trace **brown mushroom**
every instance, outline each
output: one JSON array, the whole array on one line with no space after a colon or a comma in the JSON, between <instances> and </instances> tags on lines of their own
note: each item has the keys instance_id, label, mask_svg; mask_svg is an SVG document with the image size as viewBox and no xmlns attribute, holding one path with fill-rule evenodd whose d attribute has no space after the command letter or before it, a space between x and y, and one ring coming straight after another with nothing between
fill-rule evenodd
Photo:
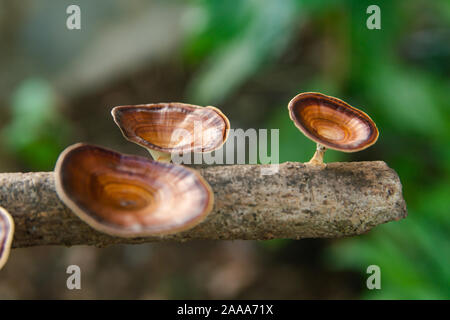
<instances>
[{"instance_id":1,"label":"brown mushroom","mask_svg":"<svg viewBox=\"0 0 450 320\"><path fill-rule=\"evenodd\" d=\"M11 216L6 209L0 207L0 271L6 263L8 259L13 238L14 232L14 222Z\"/></svg>"},{"instance_id":2,"label":"brown mushroom","mask_svg":"<svg viewBox=\"0 0 450 320\"><path fill-rule=\"evenodd\" d=\"M123 237L133 237L166 234L182 231L190 228L201 222L212 209L214 197L209 185L196 171L182 166L157 162L143 157L122 154L96 146L85 144L76 144L63 151L59 157L55 169L56 191L61 200L78 216L96 230L112 235Z\"/></svg>"},{"instance_id":3,"label":"brown mushroom","mask_svg":"<svg viewBox=\"0 0 450 320\"><path fill-rule=\"evenodd\" d=\"M362 150L374 144L377 140L379 133L375 124L367 114L349 105L342 100L319 93L308 92L297 95L289 102L288 106L290 117L298 129L300 129L308 138L317 143L317 147L316 152L313 157L308 163L313 164L323 164L323 155L327 148L345 152L354 152Z\"/></svg>"},{"instance_id":4,"label":"brown mushroom","mask_svg":"<svg viewBox=\"0 0 450 320\"><path fill-rule=\"evenodd\" d=\"M212 106L204 107L181 103L161 103L153 104L122 106L114 107L111 112L115 122L119 127L126 139L147 149L155 160L166 162L171 162L171 153L210 152L219 148L224 144L228 136L230 125L228 118L218 109Z\"/></svg>"}]
</instances>

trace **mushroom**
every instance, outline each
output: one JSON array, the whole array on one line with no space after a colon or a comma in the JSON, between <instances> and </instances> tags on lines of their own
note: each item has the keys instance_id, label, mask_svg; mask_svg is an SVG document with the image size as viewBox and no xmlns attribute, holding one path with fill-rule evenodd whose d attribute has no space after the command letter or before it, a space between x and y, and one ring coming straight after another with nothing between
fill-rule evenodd
<instances>
[{"instance_id":1,"label":"mushroom","mask_svg":"<svg viewBox=\"0 0 450 320\"><path fill-rule=\"evenodd\" d=\"M6 263L8 259L13 238L14 230L14 222L11 216L6 209L0 207L0 271Z\"/></svg>"},{"instance_id":2,"label":"mushroom","mask_svg":"<svg viewBox=\"0 0 450 320\"><path fill-rule=\"evenodd\" d=\"M126 139L147 149L155 160L165 162L171 162L171 153L210 152L219 148L224 144L228 136L230 125L228 118L218 109L212 106L204 107L181 103L159 103L157 104L150 104L123 106L114 107L111 112L115 122L119 127Z\"/></svg>"},{"instance_id":3,"label":"mushroom","mask_svg":"<svg viewBox=\"0 0 450 320\"><path fill-rule=\"evenodd\" d=\"M115 236L128 237L148 236L174 233L188 229L200 223L208 214L212 210L214 198L212 191L209 185L196 171L182 166L154 161L143 157L121 154L114 151L91 145L79 143L69 147L62 152L57 161L55 171L56 191L61 200L80 218L96 230Z\"/></svg>"},{"instance_id":4,"label":"mushroom","mask_svg":"<svg viewBox=\"0 0 450 320\"><path fill-rule=\"evenodd\" d=\"M377 141L379 133L375 124L367 114L349 105L342 100L319 93L309 92L296 95L289 103L288 106L290 117L298 129L310 139L317 143L316 152L308 164L323 164L323 156L327 148L345 152L354 152L362 150L372 145Z\"/></svg>"}]
</instances>

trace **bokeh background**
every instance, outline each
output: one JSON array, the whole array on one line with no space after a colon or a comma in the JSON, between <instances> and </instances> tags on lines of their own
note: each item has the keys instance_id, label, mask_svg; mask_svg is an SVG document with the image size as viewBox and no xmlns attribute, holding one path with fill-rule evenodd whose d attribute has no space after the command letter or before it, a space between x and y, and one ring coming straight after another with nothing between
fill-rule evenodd
<instances>
[{"instance_id":1,"label":"bokeh background","mask_svg":"<svg viewBox=\"0 0 450 320\"><path fill-rule=\"evenodd\" d=\"M336 96L369 113L380 129L380 138L376 145L356 155L327 151L325 161L383 160L397 171L403 184L409 215L407 219L380 226L363 236L339 240L205 241L106 247L41 247L12 250L9 262L0 273L0 299L72 298L190 299L199 298L324 299L345 298L360 299L450 299L450 1L284 0L99 1L1 0L0 8L0 172L52 170L59 152L72 143L83 141L97 144L123 152L146 155L141 148L124 140L111 118L110 109L116 105L171 101L218 106L229 116L233 128L280 128L280 161L308 161L315 148L290 122L286 108L288 101L299 92L317 91ZM82 271L82 290L66 290L66 266L78 264ZM373 264L381 266L382 289L371 291L366 288L366 267ZM71 3L81 6L81 30L66 30L66 9ZM366 8L374 3L381 8L381 30L368 30Z\"/></svg>"}]
</instances>

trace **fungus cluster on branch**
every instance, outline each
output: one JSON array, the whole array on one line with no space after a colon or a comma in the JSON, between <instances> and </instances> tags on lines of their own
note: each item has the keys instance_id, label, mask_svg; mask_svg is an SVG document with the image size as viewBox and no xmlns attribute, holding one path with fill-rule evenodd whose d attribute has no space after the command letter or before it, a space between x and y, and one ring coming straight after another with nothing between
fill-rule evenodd
<instances>
[{"instance_id":1,"label":"fungus cluster on branch","mask_svg":"<svg viewBox=\"0 0 450 320\"><path fill-rule=\"evenodd\" d=\"M61 200L78 216L96 230L115 236L126 237L150 236L175 233L189 229L201 222L213 208L214 195L208 183L194 170L170 163L172 153L210 152L219 148L225 143L230 127L229 119L218 109L210 106L202 107L181 103L160 103L154 104L119 106L113 108L111 113L115 122L126 139L147 149L155 161L141 157L122 154L96 146L80 144L69 147L60 156L55 167L56 190ZM293 98L288 105L290 116L296 126L309 138L318 143L317 151L309 164L323 164L323 154L327 148L348 152L360 151L376 142L378 135L378 129L368 115L338 99L318 93L302 93Z\"/></svg>"},{"instance_id":2,"label":"fungus cluster on branch","mask_svg":"<svg viewBox=\"0 0 450 320\"><path fill-rule=\"evenodd\" d=\"M147 149L154 159L124 154L97 146L80 143L68 147L60 154L55 167L55 185L57 194L61 201L82 220L96 230L113 236L127 238L146 237L171 234L190 229L202 222L211 211L214 203L214 193L207 181L196 171L181 165L171 163L171 155L195 152L211 152L221 147L227 139L230 128L230 121L219 109L210 106L203 107L180 103L161 103L154 104L114 107L110 113L126 139ZM317 150L307 165L324 166L323 159L324 152L328 149L350 152L360 151L374 144L377 140L379 133L375 124L367 114L336 98L317 93L307 92L295 96L288 104L289 115L297 128L310 139L317 143ZM0 206L0 270L8 259L14 232L14 222L9 213Z\"/></svg>"},{"instance_id":3,"label":"fungus cluster on branch","mask_svg":"<svg viewBox=\"0 0 450 320\"><path fill-rule=\"evenodd\" d=\"M222 146L227 137L230 126L229 121L218 108L210 107L202 107L179 103L161 103L155 104L114 107L111 114L126 139L149 150L154 160L142 157L123 154L97 146L86 144L77 144L69 147L60 154L55 168L56 190L61 200L81 219L98 231L114 236L125 237L141 237L175 233L189 229L201 222L211 212L214 201L214 194L209 185L196 170L170 163L171 153L202 152L210 152ZM199 122L202 129L200 133L195 132Z\"/></svg>"}]
</instances>

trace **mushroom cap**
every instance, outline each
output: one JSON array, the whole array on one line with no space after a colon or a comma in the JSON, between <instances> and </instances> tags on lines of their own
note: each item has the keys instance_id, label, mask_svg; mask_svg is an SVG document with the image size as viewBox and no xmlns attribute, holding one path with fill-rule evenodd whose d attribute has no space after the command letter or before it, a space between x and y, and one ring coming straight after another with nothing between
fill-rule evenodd
<instances>
[{"instance_id":1,"label":"mushroom cap","mask_svg":"<svg viewBox=\"0 0 450 320\"><path fill-rule=\"evenodd\" d=\"M379 133L375 124L367 114L349 105L342 100L319 93L308 92L297 95L289 102L288 106L290 117L298 129L299 129L310 139L328 148L345 152L354 152L362 150L372 145L377 141Z\"/></svg>"},{"instance_id":2,"label":"mushroom cap","mask_svg":"<svg viewBox=\"0 0 450 320\"><path fill-rule=\"evenodd\" d=\"M221 147L225 142L228 136L230 125L228 118L218 109L212 106L204 107L181 103L159 103L157 104L148 104L114 107L111 112L115 122L119 127L126 139L137 144L149 149L167 153L178 152L210 152ZM198 124L200 132L194 132ZM184 134L180 129L184 129L189 135Z\"/></svg>"},{"instance_id":3,"label":"mushroom cap","mask_svg":"<svg viewBox=\"0 0 450 320\"><path fill-rule=\"evenodd\" d=\"M55 180L57 193L61 200L76 214L84 221L96 230L112 235L123 237L134 237L167 234L182 231L190 228L201 222L212 209L214 200L213 192L208 184L196 171L182 166L157 162L143 157L122 154L96 146L80 143L69 147L62 152L58 159L55 169Z\"/></svg>"},{"instance_id":4,"label":"mushroom cap","mask_svg":"<svg viewBox=\"0 0 450 320\"><path fill-rule=\"evenodd\" d=\"M5 264L8 259L13 238L14 232L14 222L11 216L6 209L0 207L0 270Z\"/></svg>"}]
</instances>

